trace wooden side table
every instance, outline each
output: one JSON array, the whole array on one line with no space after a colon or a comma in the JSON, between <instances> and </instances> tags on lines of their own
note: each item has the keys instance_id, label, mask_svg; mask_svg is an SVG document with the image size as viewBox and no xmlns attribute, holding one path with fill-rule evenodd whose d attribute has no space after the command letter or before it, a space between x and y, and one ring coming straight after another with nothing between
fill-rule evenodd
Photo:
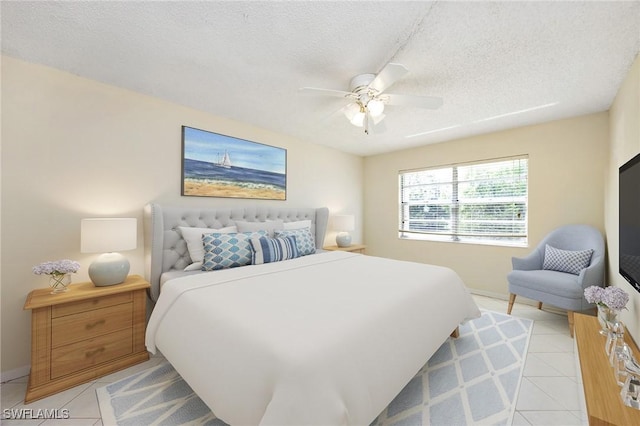
<instances>
[{"instance_id":1,"label":"wooden side table","mask_svg":"<svg viewBox=\"0 0 640 426\"><path fill-rule=\"evenodd\" d=\"M149 359L145 344L146 304L146 290L151 285L140 276L130 275L124 283L105 287L96 287L90 282L71 284L65 293L51 294L51 288L33 290L27 297L24 308L32 311L31 338L31 370L25 400L28 403Z\"/></svg>"},{"instance_id":2,"label":"wooden side table","mask_svg":"<svg viewBox=\"0 0 640 426\"><path fill-rule=\"evenodd\" d=\"M331 246L323 247L324 250L333 251L342 251L358 253L365 254L366 246L367 245L357 244L353 244L347 247L339 247L336 245Z\"/></svg>"}]
</instances>

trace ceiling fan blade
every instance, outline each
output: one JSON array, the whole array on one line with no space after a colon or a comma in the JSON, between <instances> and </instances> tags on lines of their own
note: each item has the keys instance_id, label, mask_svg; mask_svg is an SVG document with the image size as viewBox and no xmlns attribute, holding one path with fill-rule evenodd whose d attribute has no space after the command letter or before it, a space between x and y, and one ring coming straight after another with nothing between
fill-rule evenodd
<instances>
[{"instance_id":1,"label":"ceiling fan blade","mask_svg":"<svg viewBox=\"0 0 640 426\"><path fill-rule=\"evenodd\" d=\"M443 104L443 99L439 97L427 96L404 95L394 94L384 94L385 103L389 105L409 106L421 108L436 109L440 108Z\"/></svg>"},{"instance_id":2,"label":"ceiling fan blade","mask_svg":"<svg viewBox=\"0 0 640 426\"><path fill-rule=\"evenodd\" d=\"M355 95L351 92L329 89L319 88L307 87L303 87L298 90L304 94L310 94L323 95L346 98L353 97Z\"/></svg>"},{"instance_id":3,"label":"ceiling fan blade","mask_svg":"<svg viewBox=\"0 0 640 426\"><path fill-rule=\"evenodd\" d=\"M408 73L408 69L404 65L396 63L388 63L376 76L373 81L369 84L369 88L376 90L379 94L387 88Z\"/></svg>"}]
</instances>

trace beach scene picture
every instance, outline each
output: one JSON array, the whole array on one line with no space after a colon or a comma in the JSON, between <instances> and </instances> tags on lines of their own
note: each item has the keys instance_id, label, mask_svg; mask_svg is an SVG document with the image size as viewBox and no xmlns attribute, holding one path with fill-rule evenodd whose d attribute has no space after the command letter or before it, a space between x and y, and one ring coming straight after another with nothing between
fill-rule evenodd
<instances>
[{"instance_id":1,"label":"beach scene picture","mask_svg":"<svg viewBox=\"0 0 640 426\"><path fill-rule=\"evenodd\" d=\"M183 162L182 167L182 195L189 196L266 199L273 200L286 200L286 153L285 149L189 127L183 125L182 132Z\"/></svg>"}]
</instances>

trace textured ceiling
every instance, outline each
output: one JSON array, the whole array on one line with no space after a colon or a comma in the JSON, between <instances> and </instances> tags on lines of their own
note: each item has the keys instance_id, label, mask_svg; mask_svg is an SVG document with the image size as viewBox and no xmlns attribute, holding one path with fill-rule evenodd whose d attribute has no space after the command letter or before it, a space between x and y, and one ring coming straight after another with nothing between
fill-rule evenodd
<instances>
[{"instance_id":1,"label":"textured ceiling","mask_svg":"<svg viewBox=\"0 0 640 426\"><path fill-rule=\"evenodd\" d=\"M348 2L50 2L1 1L2 53L174 102L356 154L368 155L567 117L608 110L621 83L640 48L640 2L372 2L368 1ZM348 90L350 79L357 74L378 72L389 61L405 64L410 73L388 89L388 93L441 96L445 103L439 110L424 110L411 107L387 106L384 133L366 135L336 112L348 102L341 98L301 95L300 86Z\"/></svg>"}]
</instances>

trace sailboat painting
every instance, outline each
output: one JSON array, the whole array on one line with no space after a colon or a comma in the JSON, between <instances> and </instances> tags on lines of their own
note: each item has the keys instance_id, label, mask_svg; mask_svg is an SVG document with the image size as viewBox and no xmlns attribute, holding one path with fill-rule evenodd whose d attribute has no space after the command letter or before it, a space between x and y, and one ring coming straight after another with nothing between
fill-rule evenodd
<instances>
[{"instance_id":1,"label":"sailboat painting","mask_svg":"<svg viewBox=\"0 0 640 426\"><path fill-rule=\"evenodd\" d=\"M217 162L216 161L216 165L222 167L227 168L231 168L231 163L230 158L227 151L225 151L225 153L222 159L222 161L221 162L219 158Z\"/></svg>"},{"instance_id":2,"label":"sailboat painting","mask_svg":"<svg viewBox=\"0 0 640 426\"><path fill-rule=\"evenodd\" d=\"M286 200L286 149L280 148L182 125L182 196L191 196L264 199L273 200Z\"/></svg>"}]
</instances>

